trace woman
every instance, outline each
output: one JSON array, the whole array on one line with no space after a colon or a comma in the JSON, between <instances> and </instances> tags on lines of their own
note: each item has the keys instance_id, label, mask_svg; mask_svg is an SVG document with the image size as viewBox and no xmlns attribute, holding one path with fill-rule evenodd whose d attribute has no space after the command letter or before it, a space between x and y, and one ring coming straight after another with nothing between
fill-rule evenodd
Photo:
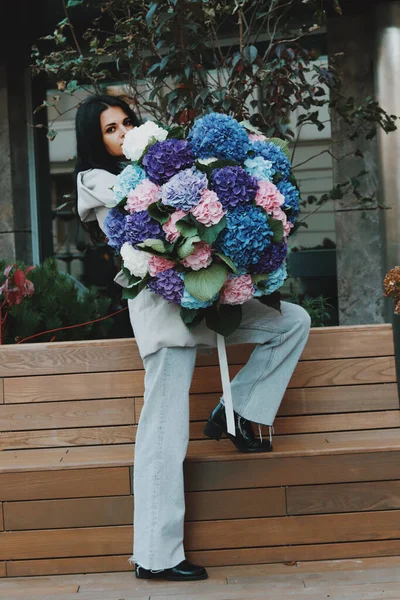
<instances>
[{"instance_id":1,"label":"woman","mask_svg":"<svg viewBox=\"0 0 400 600\"><path fill-rule=\"evenodd\" d=\"M128 303L131 322L146 372L144 401L137 432L135 450L134 489L135 510L134 519L134 555L130 560L136 564L136 577L147 579L186 580L206 579L206 569L188 563L184 558L183 531L185 509L183 475L183 465L189 437L189 394L197 348L216 346L216 334L201 323L194 331L189 331L180 319L179 306L168 303L160 296L146 289ZM244 304L241 327L227 338L227 344L255 343L256 347L247 363L231 383L235 414L236 436L228 435L223 400L213 410L204 431L206 436L217 439L226 433L240 452L264 452L273 450L271 441L255 437L251 422L272 426L285 391L308 337L310 322L308 314L299 306L282 302L282 313L265 306L255 299ZM136 123L136 118L124 102L112 96L92 96L79 107L76 120L78 162L77 163L78 211L83 223L97 221L102 228L108 209L116 204L112 190L123 160L122 146L125 135ZM116 276L121 285L127 284L123 276Z\"/></svg>"}]
</instances>

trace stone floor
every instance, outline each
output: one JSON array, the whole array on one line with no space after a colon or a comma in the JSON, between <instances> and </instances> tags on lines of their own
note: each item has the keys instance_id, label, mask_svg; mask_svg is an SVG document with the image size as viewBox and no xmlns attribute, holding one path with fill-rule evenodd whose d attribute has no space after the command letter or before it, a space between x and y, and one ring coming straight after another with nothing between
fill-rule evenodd
<instances>
[{"instance_id":1,"label":"stone floor","mask_svg":"<svg viewBox=\"0 0 400 600\"><path fill-rule=\"evenodd\" d=\"M0 584L0 600L116 600L171 600L177 598L184 600L322 600L400 600L400 556L368 559L249 566L209 568L209 580L199 582L185 583L174 583L138 581L131 572L116 573L1 579Z\"/></svg>"}]
</instances>

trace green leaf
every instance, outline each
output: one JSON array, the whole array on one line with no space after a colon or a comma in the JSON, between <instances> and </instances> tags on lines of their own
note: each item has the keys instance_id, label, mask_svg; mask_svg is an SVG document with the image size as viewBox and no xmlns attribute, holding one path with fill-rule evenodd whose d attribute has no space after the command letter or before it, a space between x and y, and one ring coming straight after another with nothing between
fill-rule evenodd
<instances>
[{"instance_id":1,"label":"green leaf","mask_svg":"<svg viewBox=\"0 0 400 600\"><path fill-rule=\"evenodd\" d=\"M125 299L133 299L137 297L137 296L140 292L139 286L136 286L128 288L124 288L122 292L122 298Z\"/></svg>"},{"instance_id":2,"label":"green leaf","mask_svg":"<svg viewBox=\"0 0 400 600\"><path fill-rule=\"evenodd\" d=\"M205 311L202 309L190 309L182 307L180 311L180 316L185 325L190 329L198 325L203 319L205 315Z\"/></svg>"},{"instance_id":3,"label":"green leaf","mask_svg":"<svg viewBox=\"0 0 400 600\"><path fill-rule=\"evenodd\" d=\"M197 229L195 225L193 223L189 222L184 218L179 220L176 223L176 227L183 237L188 238L192 238L192 237L197 235ZM200 241L200 237L199 240L197 241Z\"/></svg>"},{"instance_id":4,"label":"green leaf","mask_svg":"<svg viewBox=\"0 0 400 600\"><path fill-rule=\"evenodd\" d=\"M230 267L232 271L236 274L238 273L238 269L237 267L230 258L223 254L218 252L215 252L216 257L217 256Z\"/></svg>"},{"instance_id":5,"label":"green leaf","mask_svg":"<svg viewBox=\"0 0 400 600\"><path fill-rule=\"evenodd\" d=\"M185 274L184 279L185 286L188 292L197 299L204 302L211 300L222 288L228 274L228 270L223 264L213 263L210 267L191 272Z\"/></svg>"},{"instance_id":6,"label":"green leaf","mask_svg":"<svg viewBox=\"0 0 400 600\"><path fill-rule=\"evenodd\" d=\"M137 244L137 247L141 248L146 251L153 250L157 253L163 254L167 252L168 251L163 241L158 239L146 239L144 242Z\"/></svg>"},{"instance_id":7,"label":"green leaf","mask_svg":"<svg viewBox=\"0 0 400 600\"><path fill-rule=\"evenodd\" d=\"M218 306L213 306L207 309L206 314L206 323L208 328L226 337L235 331L240 325L242 317L242 305L231 305L223 304Z\"/></svg>"},{"instance_id":8,"label":"green leaf","mask_svg":"<svg viewBox=\"0 0 400 600\"><path fill-rule=\"evenodd\" d=\"M259 283L263 281L267 281L268 277L269 279L269 274L256 274L251 276L253 283L257 285Z\"/></svg>"},{"instance_id":9,"label":"green leaf","mask_svg":"<svg viewBox=\"0 0 400 600\"><path fill-rule=\"evenodd\" d=\"M83 4L84 0L68 0L67 6L65 7L69 8L81 5Z\"/></svg>"},{"instance_id":10,"label":"green leaf","mask_svg":"<svg viewBox=\"0 0 400 600\"><path fill-rule=\"evenodd\" d=\"M170 217L170 213L164 209L162 204L160 203L162 202L158 202L151 204L147 209L150 216L162 225L168 221ZM123 202L126 202L125 198Z\"/></svg>"},{"instance_id":11,"label":"green leaf","mask_svg":"<svg viewBox=\"0 0 400 600\"><path fill-rule=\"evenodd\" d=\"M217 224L212 226L208 227L202 224L197 225L197 230L201 240L211 245L215 242L219 234L226 226L226 217L224 216Z\"/></svg>"},{"instance_id":12,"label":"green leaf","mask_svg":"<svg viewBox=\"0 0 400 600\"><path fill-rule=\"evenodd\" d=\"M258 297L257 298L261 303L270 307L280 312L281 312L280 293L281 292L277 291L271 294Z\"/></svg>"},{"instance_id":13,"label":"green leaf","mask_svg":"<svg viewBox=\"0 0 400 600\"><path fill-rule=\"evenodd\" d=\"M283 225L282 221L269 217L268 219L268 223L273 233L273 242L275 243L279 243L283 241L283 236L284 232Z\"/></svg>"},{"instance_id":14,"label":"green leaf","mask_svg":"<svg viewBox=\"0 0 400 600\"><path fill-rule=\"evenodd\" d=\"M243 51L243 55L246 60L252 64L255 60L257 58L258 52L257 48L253 45L249 45L251 46L246 46Z\"/></svg>"},{"instance_id":15,"label":"green leaf","mask_svg":"<svg viewBox=\"0 0 400 600\"><path fill-rule=\"evenodd\" d=\"M191 255L194 251L194 245L195 243L200 241L200 237L196 235L195 236L189 237L186 239L184 241L177 249L178 256L182 259L184 259Z\"/></svg>"},{"instance_id":16,"label":"green leaf","mask_svg":"<svg viewBox=\"0 0 400 600\"><path fill-rule=\"evenodd\" d=\"M53 141L57 135L57 131L50 129L47 134L46 137L51 141Z\"/></svg>"},{"instance_id":17,"label":"green leaf","mask_svg":"<svg viewBox=\"0 0 400 600\"><path fill-rule=\"evenodd\" d=\"M274 143L277 146L281 148L285 155L289 160L291 160L291 156L289 148L289 143L287 140L283 140L279 138L269 138L265 141Z\"/></svg>"},{"instance_id":18,"label":"green leaf","mask_svg":"<svg viewBox=\"0 0 400 600\"><path fill-rule=\"evenodd\" d=\"M158 6L158 2L154 2L150 7L146 15L145 19L148 26L151 26L154 14Z\"/></svg>"},{"instance_id":19,"label":"green leaf","mask_svg":"<svg viewBox=\"0 0 400 600\"><path fill-rule=\"evenodd\" d=\"M251 124L250 121L246 120L242 121L239 123L246 129L249 131L258 135L263 135L263 132L259 129Z\"/></svg>"}]
</instances>

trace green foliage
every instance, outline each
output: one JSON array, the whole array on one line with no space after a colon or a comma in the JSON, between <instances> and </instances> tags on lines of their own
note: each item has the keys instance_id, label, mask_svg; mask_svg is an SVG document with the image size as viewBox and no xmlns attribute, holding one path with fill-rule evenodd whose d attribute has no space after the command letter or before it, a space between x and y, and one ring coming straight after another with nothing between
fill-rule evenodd
<instances>
[{"instance_id":1,"label":"green foliage","mask_svg":"<svg viewBox=\"0 0 400 600\"><path fill-rule=\"evenodd\" d=\"M333 308L326 298L325 299L322 295L315 298L302 298L298 294L287 299L287 301L300 305L307 311L311 318L311 327L325 327L329 322L331 315L329 309Z\"/></svg>"},{"instance_id":2,"label":"green foliage","mask_svg":"<svg viewBox=\"0 0 400 600\"><path fill-rule=\"evenodd\" d=\"M184 279L185 286L188 292L197 299L203 302L211 301L215 295L219 293L224 283L228 273L228 270L224 264L213 263L207 268L200 269L199 271L192 271L185 274Z\"/></svg>"},{"instance_id":3,"label":"green foliage","mask_svg":"<svg viewBox=\"0 0 400 600\"><path fill-rule=\"evenodd\" d=\"M58 271L56 260L51 257L35 268L29 274L29 278L33 283L35 288L32 296L24 298L19 305L12 307L8 317L4 343L14 343L32 335L53 329L84 323L105 316L110 302L108 298L100 298L95 289L90 289L81 295L71 278ZM32 340L32 342L48 342L54 337L56 341L77 340L106 338L114 320L110 318L96 324L89 324L84 326L46 334ZM0 272L3 273L6 264L0 261ZM0 285L4 282L4 275L1 276Z\"/></svg>"}]
</instances>

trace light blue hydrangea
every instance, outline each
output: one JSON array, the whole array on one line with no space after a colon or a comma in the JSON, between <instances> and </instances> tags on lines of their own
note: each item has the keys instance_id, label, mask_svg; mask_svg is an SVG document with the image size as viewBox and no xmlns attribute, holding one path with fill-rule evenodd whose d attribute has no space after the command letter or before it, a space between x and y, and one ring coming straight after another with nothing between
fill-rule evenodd
<instances>
[{"instance_id":1,"label":"light blue hydrangea","mask_svg":"<svg viewBox=\"0 0 400 600\"><path fill-rule=\"evenodd\" d=\"M135 189L139 183L140 183L146 178L146 174L144 170L140 167L136 165L129 165L118 175L116 184L114 187L114 194L116 199L118 203L126 197L130 191Z\"/></svg>"},{"instance_id":2,"label":"light blue hydrangea","mask_svg":"<svg viewBox=\"0 0 400 600\"><path fill-rule=\"evenodd\" d=\"M185 308L192 309L197 309L206 308L212 305L213 301L212 300L208 301L201 301L192 296L187 290L188 289L184 288L183 293L181 300L181 306Z\"/></svg>"},{"instance_id":3,"label":"light blue hydrangea","mask_svg":"<svg viewBox=\"0 0 400 600\"><path fill-rule=\"evenodd\" d=\"M271 161L267 160L260 156L257 156L253 158L248 158L244 163L247 172L252 176L260 180L271 180L272 177L275 171Z\"/></svg>"},{"instance_id":4,"label":"light blue hydrangea","mask_svg":"<svg viewBox=\"0 0 400 600\"><path fill-rule=\"evenodd\" d=\"M206 174L193 167L179 172L171 178L168 182L163 185L162 192L162 203L168 206L172 206L177 210L179 209L188 211L199 203L202 190L206 188L208 183Z\"/></svg>"},{"instance_id":5,"label":"light blue hydrangea","mask_svg":"<svg viewBox=\"0 0 400 600\"><path fill-rule=\"evenodd\" d=\"M281 174L284 178L288 178L290 173L291 166L289 160L281 148L272 142L256 141L251 144L251 150L256 156L260 156L272 163L273 170L273 174L277 173Z\"/></svg>"},{"instance_id":6,"label":"light blue hydrangea","mask_svg":"<svg viewBox=\"0 0 400 600\"><path fill-rule=\"evenodd\" d=\"M255 292L254 296L258 297L271 294L281 288L283 284L287 277L287 273L286 262L284 262L279 268L269 274L266 284L262 291L255 286Z\"/></svg>"}]
</instances>

